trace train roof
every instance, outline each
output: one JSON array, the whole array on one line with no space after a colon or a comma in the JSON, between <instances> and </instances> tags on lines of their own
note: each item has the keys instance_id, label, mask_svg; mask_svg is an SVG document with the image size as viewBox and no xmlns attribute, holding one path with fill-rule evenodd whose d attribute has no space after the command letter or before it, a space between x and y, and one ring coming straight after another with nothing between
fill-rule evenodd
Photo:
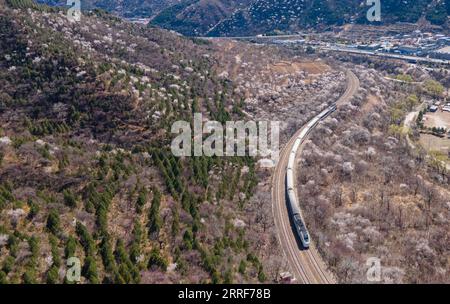
<instances>
[{"instance_id":1,"label":"train roof","mask_svg":"<svg viewBox=\"0 0 450 304\"><path fill-rule=\"evenodd\" d=\"M294 219L299 227L303 230L303 229L306 230L306 228L302 219L300 215L301 214L295 214L294 217Z\"/></svg>"}]
</instances>

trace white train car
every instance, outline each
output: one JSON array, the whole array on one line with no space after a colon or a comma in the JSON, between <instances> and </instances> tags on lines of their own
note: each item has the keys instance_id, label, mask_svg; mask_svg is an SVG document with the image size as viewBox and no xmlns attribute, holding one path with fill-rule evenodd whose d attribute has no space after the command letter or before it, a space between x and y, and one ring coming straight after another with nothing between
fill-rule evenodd
<instances>
[{"instance_id":1,"label":"white train car","mask_svg":"<svg viewBox=\"0 0 450 304\"><path fill-rule=\"evenodd\" d=\"M302 143L303 141L307 135L308 133L308 129L306 128L304 129L303 129L298 138L301 140Z\"/></svg>"},{"instance_id":2,"label":"white train car","mask_svg":"<svg viewBox=\"0 0 450 304\"><path fill-rule=\"evenodd\" d=\"M294 189L294 184L293 171L292 169L288 169L286 177L287 187L288 192L289 190Z\"/></svg>"},{"instance_id":3,"label":"white train car","mask_svg":"<svg viewBox=\"0 0 450 304\"><path fill-rule=\"evenodd\" d=\"M317 124L321 117L319 116L322 114L319 114L319 115L314 118L314 119L309 122L307 126L308 130L308 132Z\"/></svg>"},{"instance_id":4,"label":"white train car","mask_svg":"<svg viewBox=\"0 0 450 304\"><path fill-rule=\"evenodd\" d=\"M292 214L300 214L300 211L297 203L297 199L295 194L295 190L292 189L288 191L288 193L290 204L290 210Z\"/></svg>"},{"instance_id":5,"label":"white train car","mask_svg":"<svg viewBox=\"0 0 450 304\"><path fill-rule=\"evenodd\" d=\"M296 156L296 153L291 152L290 157L289 155L288 165L288 169L294 169Z\"/></svg>"},{"instance_id":6,"label":"white train car","mask_svg":"<svg viewBox=\"0 0 450 304\"><path fill-rule=\"evenodd\" d=\"M298 150L298 149L302 142L302 138L300 137L298 137L295 142L292 149L292 153L296 153Z\"/></svg>"}]
</instances>

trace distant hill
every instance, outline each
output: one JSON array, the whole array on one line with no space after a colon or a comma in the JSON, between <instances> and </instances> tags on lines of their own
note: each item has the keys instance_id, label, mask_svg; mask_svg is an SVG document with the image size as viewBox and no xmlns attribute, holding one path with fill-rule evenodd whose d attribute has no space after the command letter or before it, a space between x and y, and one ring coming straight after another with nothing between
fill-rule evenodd
<instances>
[{"instance_id":1,"label":"distant hill","mask_svg":"<svg viewBox=\"0 0 450 304\"><path fill-rule=\"evenodd\" d=\"M183 0L82 0L81 5L82 9L89 9L100 8L124 17L150 17L155 15L167 7L175 4ZM66 6L67 0L38 0L37 2L55 6Z\"/></svg>"},{"instance_id":2,"label":"distant hill","mask_svg":"<svg viewBox=\"0 0 450 304\"><path fill-rule=\"evenodd\" d=\"M226 36L247 35L268 33L279 30L284 32L313 27L320 27L350 23L367 23L366 14L369 7L364 5L365 1L356 0L256 0L248 7L235 13L228 19L222 21L207 35L214 36ZM446 24L450 10L450 0L441 1L431 0L414 0L410 1L388 0L382 0L381 24L387 24L399 22L409 22L414 23L423 18L434 24L441 25Z\"/></svg>"},{"instance_id":3,"label":"distant hill","mask_svg":"<svg viewBox=\"0 0 450 304\"><path fill-rule=\"evenodd\" d=\"M151 24L174 30L188 36L206 35L209 31L213 30L216 25L229 18L236 12L247 7L252 0L187 0L179 3L164 10L151 21Z\"/></svg>"},{"instance_id":4,"label":"distant hill","mask_svg":"<svg viewBox=\"0 0 450 304\"><path fill-rule=\"evenodd\" d=\"M309 28L322 28L330 26L351 23L367 24L366 14L369 7L365 5L366 0L146 0L84 0L81 5L83 9L100 8L125 17L145 17L152 18L151 25L171 29L188 36L240 36L245 35L268 34L279 31L284 32L291 32ZM425 21L448 28L448 16L450 12L450 0L382 0L381 24L390 24L400 22L415 23L419 21ZM65 5L66 0L38 0L40 2L52 5Z\"/></svg>"}]
</instances>

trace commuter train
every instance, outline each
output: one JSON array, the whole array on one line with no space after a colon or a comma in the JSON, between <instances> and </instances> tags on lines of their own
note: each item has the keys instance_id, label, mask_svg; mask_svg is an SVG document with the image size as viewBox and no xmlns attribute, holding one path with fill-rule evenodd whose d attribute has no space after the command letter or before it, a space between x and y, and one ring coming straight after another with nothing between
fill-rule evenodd
<instances>
[{"instance_id":1,"label":"commuter train","mask_svg":"<svg viewBox=\"0 0 450 304\"><path fill-rule=\"evenodd\" d=\"M295 182L294 178L295 162L296 155L299 148L308 135L317 124L336 110L336 104L333 104L311 120L301 132L297 138L290 153L286 176L286 186L291 214L292 220L294 224L296 233L305 249L308 249L310 245L310 235L302 218L295 189Z\"/></svg>"}]
</instances>

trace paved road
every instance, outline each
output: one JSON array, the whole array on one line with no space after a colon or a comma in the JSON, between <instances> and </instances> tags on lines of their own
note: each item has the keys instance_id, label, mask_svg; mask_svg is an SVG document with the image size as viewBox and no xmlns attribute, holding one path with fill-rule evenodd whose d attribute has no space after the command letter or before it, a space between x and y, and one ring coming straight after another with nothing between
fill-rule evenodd
<instances>
[{"instance_id":1,"label":"paved road","mask_svg":"<svg viewBox=\"0 0 450 304\"><path fill-rule=\"evenodd\" d=\"M363 55L397 59L404 60L411 62L424 62L438 64L450 65L450 60L441 59L437 58L431 58L408 55L404 55L391 53L380 52L365 50L357 49L348 47L332 46L312 46L317 49L327 51L343 52ZM302 34L295 35L289 35L267 36L253 36L231 37L198 37L209 40L219 39L242 40L246 40L255 39L263 41L266 40L276 40L294 38L302 38L306 35Z\"/></svg>"},{"instance_id":2,"label":"paved road","mask_svg":"<svg viewBox=\"0 0 450 304\"><path fill-rule=\"evenodd\" d=\"M424 62L449 65L450 64L450 60L423 57L404 55L389 53L380 52L364 50L356 49L352 48L340 47L335 46L333 47L320 47L318 48L327 51L332 51L350 53L364 55L372 56L389 58L398 59L414 62Z\"/></svg>"},{"instance_id":3,"label":"paved road","mask_svg":"<svg viewBox=\"0 0 450 304\"><path fill-rule=\"evenodd\" d=\"M417 110L407 114L404 121L404 126L410 129L412 129L413 124L417 118L419 114L419 110ZM411 139L409 134L408 133L406 137L407 141L407 142L410 147L410 148L415 149L416 147ZM423 104L419 107L417 108L421 109L423 105Z\"/></svg>"},{"instance_id":4,"label":"paved road","mask_svg":"<svg viewBox=\"0 0 450 304\"><path fill-rule=\"evenodd\" d=\"M285 179L287 164L292 147L297 137L304 128L299 129L286 145L280 155L279 161L275 169L272 184L272 208L279 239L290 268L291 273L293 274L299 283L314 284L320 284L337 283L332 274L328 271L316 248L313 239L310 249L305 251L300 250L299 245L292 229L288 212L285 189ZM359 87L359 80L352 72L347 71L347 89L337 102L337 106L348 101L355 93ZM297 152L300 154L304 148L302 144Z\"/></svg>"}]
</instances>

